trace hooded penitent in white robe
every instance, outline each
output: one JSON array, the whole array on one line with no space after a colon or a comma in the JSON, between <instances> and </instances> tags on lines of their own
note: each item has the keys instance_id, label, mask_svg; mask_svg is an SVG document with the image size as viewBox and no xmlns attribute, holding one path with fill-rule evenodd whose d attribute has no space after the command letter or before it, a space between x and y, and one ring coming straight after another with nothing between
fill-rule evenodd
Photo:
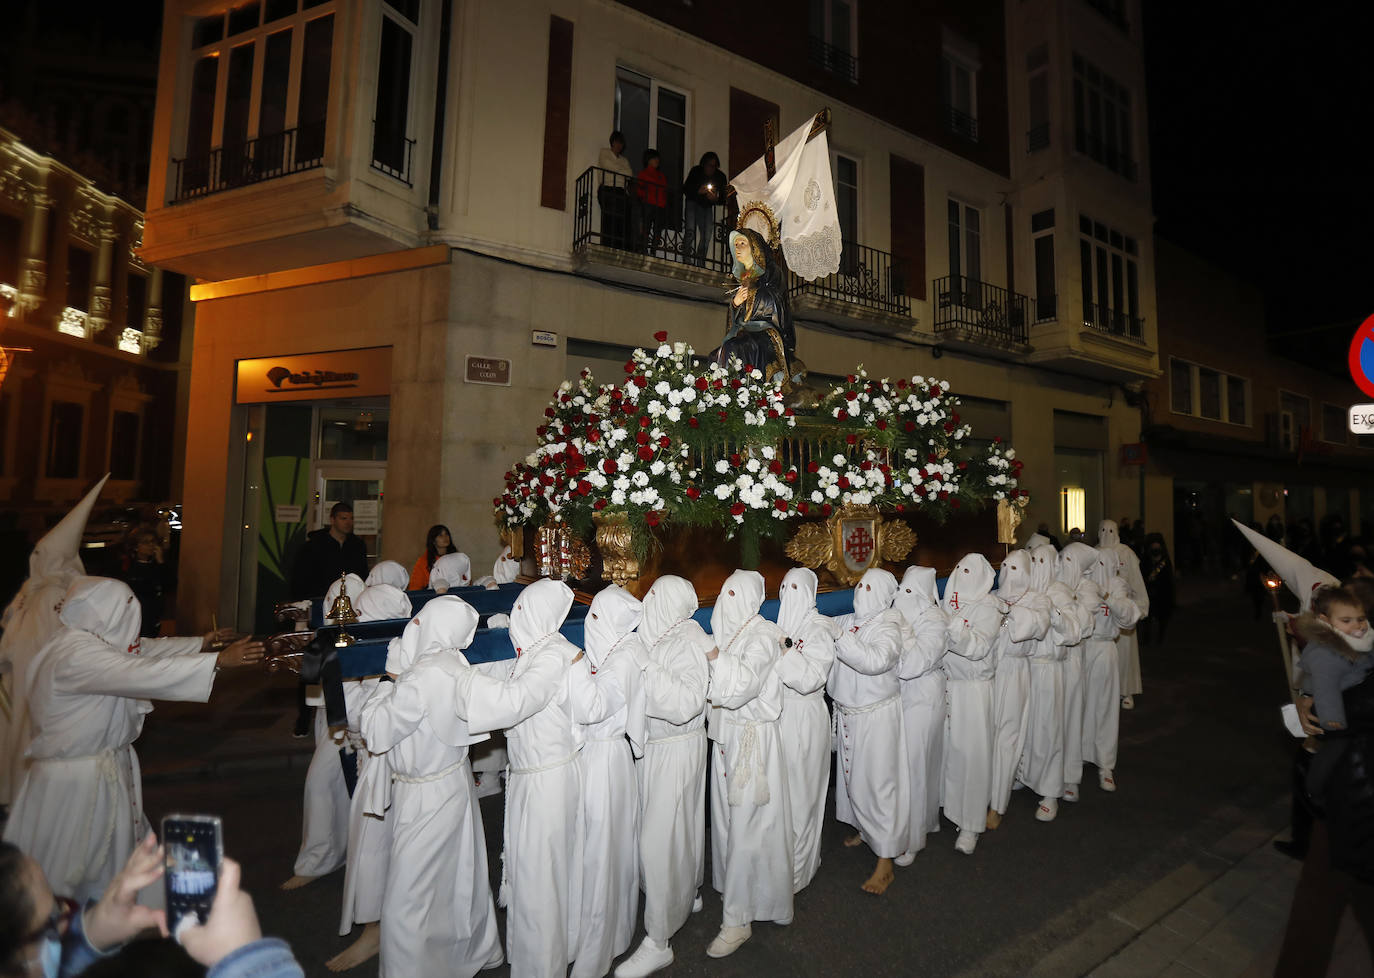
<instances>
[{"instance_id":1,"label":"hooded penitent in white robe","mask_svg":"<svg viewBox=\"0 0 1374 978\"><path fill-rule=\"evenodd\" d=\"M1140 619L1149 614L1149 598L1141 570L1139 557L1131 547L1120 541L1118 524L1111 520L1102 520L1099 526L1098 547L1109 547L1117 553L1120 567L1120 575L1125 582L1128 596L1138 606ZM1132 696L1143 692L1137 634L1133 624L1128 628L1121 629L1117 642L1120 677L1120 692L1122 696Z\"/></svg>"},{"instance_id":2,"label":"hooded penitent in white robe","mask_svg":"<svg viewBox=\"0 0 1374 978\"><path fill-rule=\"evenodd\" d=\"M1031 680L1029 659L1048 632L1050 625L1050 603L1043 593L1032 588L1031 555L1023 549L1009 552L1001 565L997 595L1008 607L993 650L996 671L993 686L993 711L994 729L991 810L1004 815L1008 806L1026 735L1029 713L1029 695Z\"/></svg>"},{"instance_id":3,"label":"hooded penitent in white robe","mask_svg":"<svg viewBox=\"0 0 1374 978\"><path fill-rule=\"evenodd\" d=\"M863 840L879 858L897 858L907 850L910 812L910 773L904 733L898 672L903 645L904 621L891 607L897 588L897 581L888 571L869 569L854 588L853 613L839 617L835 660L827 687L836 707L836 819L857 828Z\"/></svg>"},{"instance_id":4,"label":"hooded penitent in white robe","mask_svg":"<svg viewBox=\"0 0 1374 978\"><path fill-rule=\"evenodd\" d=\"M903 649L899 669L904 730L910 773L910 828L906 851L912 855L924 848L927 834L938 831L946 714L946 678L942 665L946 650L947 617L940 605L935 569L928 567L911 566L904 574L893 603L905 622Z\"/></svg>"},{"instance_id":5,"label":"hooded penitent in white robe","mask_svg":"<svg viewBox=\"0 0 1374 978\"><path fill-rule=\"evenodd\" d=\"M1341 586L1339 579L1273 540L1232 518L1232 523L1258 553L1283 580L1291 592L1298 598L1302 613L1310 610L1312 597L1320 588Z\"/></svg>"},{"instance_id":6,"label":"hooded penitent in white robe","mask_svg":"<svg viewBox=\"0 0 1374 978\"><path fill-rule=\"evenodd\" d=\"M964 832L980 833L985 829L992 788L993 684L996 663L991 651L1000 631L1002 616L999 600L991 594L995 574L985 556L974 552L959 560L946 583L943 606L948 618L944 667L947 676L949 712L946 733L942 805L945 815Z\"/></svg>"},{"instance_id":7,"label":"hooded penitent in white robe","mask_svg":"<svg viewBox=\"0 0 1374 978\"><path fill-rule=\"evenodd\" d=\"M439 597L427 603L388 650L387 671L397 675L395 682L381 684L362 709L361 731L371 751L387 757L392 780L390 809L385 816L393 839L381 918L381 976L400 978L422 975L471 976L502 961L495 907L490 888L483 826L467 755L468 745L487 738L486 733L472 733L454 712L451 701L452 675L467 668L460 650L471 644L480 616L458 597Z\"/></svg>"},{"instance_id":8,"label":"hooded penitent in white robe","mask_svg":"<svg viewBox=\"0 0 1374 978\"><path fill-rule=\"evenodd\" d=\"M25 687L34 734L28 748L30 767L13 805L4 836L37 861L55 890L81 901L98 898L150 828L143 810L138 760L132 746L152 705L147 698L196 702L208 701L215 673L216 656L199 654L203 639L140 639L141 607L127 584L110 579L82 577L73 582L62 599L59 630L30 662Z\"/></svg>"},{"instance_id":9,"label":"hooded penitent in white robe","mask_svg":"<svg viewBox=\"0 0 1374 978\"><path fill-rule=\"evenodd\" d=\"M737 570L724 581L711 616L712 636L719 653L710 668L709 701L719 712L714 717L712 820L713 854L717 852L715 884L723 895L723 927L742 927L758 919L790 924L793 913L793 840L785 762L778 730L783 703L782 682L774 668L783 650L781 630L758 613L765 596L764 578L755 570Z\"/></svg>"},{"instance_id":10,"label":"hooded penitent in white robe","mask_svg":"<svg viewBox=\"0 0 1374 978\"><path fill-rule=\"evenodd\" d=\"M348 573L343 576L342 586L339 579L335 579L326 590L322 603L322 613L327 623L331 621L328 616L334 602L341 595L343 585L346 585L348 598L356 613L356 602L366 587L365 581L356 574Z\"/></svg>"},{"instance_id":11,"label":"hooded penitent in white robe","mask_svg":"<svg viewBox=\"0 0 1374 978\"><path fill-rule=\"evenodd\" d=\"M703 881L706 750L704 719L709 672L706 654L714 644L692 617L699 604L691 583L679 577L667 575L658 578L643 598L643 616L638 630L645 652L642 677L645 747L638 769L641 808L640 853L645 900L644 925L648 938L665 945L688 918L695 895Z\"/></svg>"},{"instance_id":12,"label":"hooded penitent in white robe","mask_svg":"<svg viewBox=\"0 0 1374 978\"><path fill-rule=\"evenodd\" d=\"M1101 602L1093 620L1092 634L1085 643L1084 660L1083 761L1098 765L1100 777L1110 774L1116 767L1120 706L1120 677L1116 642L1122 627L1134 627L1140 616L1139 608L1129 596L1127 583L1120 575L1116 552L1109 548L1098 548L1097 560L1088 573Z\"/></svg>"},{"instance_id":13,"label":"hooded penitent in white robe","mask_svg":"<svg viewBox=\"0 0 1374 978\"><path fill-rule=\"evenodd\" d=\"M1078 644L1064 646L1064 699L1063 768L1064 798L1077 801L1076 792L1082 778L1083 759L1084 661L1088 642L1094 627L1094 616L1099 614L1100 601L1095 586L1088 576L1088 570L1096 564L1097 551L1086 543L1069 543L1058 556L1057 574L1059 583L1073 595L1080 619L1082 640Z\"/></svg>"},{"instance_id":14,"label":"hooded penitent in white robe","mask_svg":"<svg viewBox=\"0 0 1374 978\"><path fill-rule=\"evenodd\" d=\"M1029 553L1032 553L1041 546L1052 545L1049 538L1037 532L1031 534L1026 541L1023 548Z\"/></svg>"},{"instance_id":15,"label":"hooded penitent in white robe","mask_svg":"<svg viewBox=\"0 0 1374 978\"><path fill-rule=\"evenodd\" d=\"M639 854L639 803L633 756L626 734L631 702L642 704L639 686L642 645L634 631L642 616L642 602L613 583L595 594L584 623L585 657L572 666L569 683L573 719L582 726L585 742L578 759L583 781L582 804L584 835L582 867L582 914L572 978L600 978L609 972L612 960L628 948L634 933L638 902ZM642 729L636 732L642 749Z\"/></svg>"},{"instance_id":16,"label":"hooded penitent in white robe","mask_svg":"<svg viewBox=\"0 0 1374 978\"><path fill-rule=\"evenodd\" d=\"M810 883L819 866L828 785L832 738L831 714L825 702L825 687L834 658L837 622L816 609L817 579L814 571L799 566L786 572L779 593L778 627L793 645L773 666L783 685L783 706L779 726L783 753L787 768L787 786L794 841L793 876L794 891Z\"/></svg>"},{"instance_id":17,"label":"hooded penitent in white robe","mask_svg":"<svg viewBox=\"0 0 1374 978\"><path fill-rule=\"evenodd\" d=\"M443 555L436 560L430 572L429 587L441 593L454 588L469 586L471 580L471 565L469 557L463 553L456 552Z\"/></svg>"},{"instance_id":18,"label":"hooded penitent in white robe","mask_svg":"<svg viewBox=\"0 0 1374 978\"><path fill-rule=\"evenodd\" d=\"M1035 644L1029 660L1030 673L1027 726L1016 777L1044 799L1053 800L1061 797L1064 781L1064 658L1069 647L1077 645L1090 627L1091 610L1080 604L1071 589L1056 579L1058 557L1053 545L1046 544L1031 552L1031 588L1046 597L1049 607L1050 626L1048 632Z\"/></svg>"},{"instance_id":19,"label":"hooded penitent in white robe","mask_svg":"<svg viewBox=\"0 0 1374 978\"><path fill-rule=\"evenodd\" d=\"M402 619L410 616L412 608L411 601L404 589L385 583L373 583L365 587L361 595L352 601L360 621L376 621Z\"/></svg>"},{"instance_id":20,"label":"hooded penitent in white robe","mask_svg":"<svg viewBox=\"0 0 1374 978\"><path fill-rule=\"evenodd\" d=\"M454 687L454 708L474 733L505 729L510 765L504 827L504 866L503 901L507 906L507 952L512 978L537 978L563 974L576 953L581 915L581 779L577 756L584 734L571 715L568 672L579 651L558 632L571 606L574 594L563 582L546 579L531 584L520 593L511 612L510 638L517 655L502 677L464 666L459 670Z\"/></svg>"},{"instance_id":21,"label":"hooded penitent in white robe","mask_svg":"<svg viewBox=\"0 0 1374 978\"><path fill-rule=\"evenodd\" d=\"M520 573L520 560L512 556L511 546L505 546L494 562L492 577L498 585L514 582Z\"/></svg>"},{"instance_id":22,"label":"hooded penitent in white robe","mask_svg":"<svg viewBox=\"0 0 1374 978\"><path fill-rule=\"evenodd\" d=\"M9 718L0 717L0 805L10 805L19 791L27 765L26 751L32 735L28 702L22 691L28 666L34 656L61 627L57 607L69 585L85 572L79 556L80 543L92 508L108 478L107 473L65 517L39 540L29 557L29 576L0 618L0 682L9 701Z\"/></svg>"},{"instance_id":23,"label":"hooded penitent in white robe","mask_svg":"<svg viewBox=\"0 0 1374 978\"><path fill-rule=\"evenodd\" d=\"M365 584L369 587L376 585L388 585L402 591L407 589L409 582L409 572L398 562L384 559L373 566L366 579Z\"/></svg>"}]
</instances>

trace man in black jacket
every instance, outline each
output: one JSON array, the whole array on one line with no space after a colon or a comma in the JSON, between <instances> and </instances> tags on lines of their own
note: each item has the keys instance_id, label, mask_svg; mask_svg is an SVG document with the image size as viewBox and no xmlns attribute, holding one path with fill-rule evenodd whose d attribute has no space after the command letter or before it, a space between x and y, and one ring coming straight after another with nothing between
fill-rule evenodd
<instances>
[{"instance_id":1,"label":"man in black jacket","mask_svg":"<svg viewBox=\"0 0 1374 978\"><path fill-rule=\"evenodd\" d=\"M350 502L338 502L331 508L329 525L309 534L294 563L291 581L291 596L297 600L321 596L342 573L353 573L365 579L368 574L366 547L361 539L353 534L354 514Z\"/></svg>"}]
</instances>

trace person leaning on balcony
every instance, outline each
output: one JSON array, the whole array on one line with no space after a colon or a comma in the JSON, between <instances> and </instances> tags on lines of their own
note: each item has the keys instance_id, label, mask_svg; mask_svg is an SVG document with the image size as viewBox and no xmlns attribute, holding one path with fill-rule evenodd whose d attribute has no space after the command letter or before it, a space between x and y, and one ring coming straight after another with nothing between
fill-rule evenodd
<instances>
[{"instance_id":1,"label":"person leaning on balcony","mask_svg":"<svg viewBox=\"0 0 1374 978\"><path fill-rule=\"evenodd\" d=\"M601 212L601 244L611 247L625 248L628 243L627 239L629 208L628 186L633 179L634 173L632 166L624 154L626 142L622 133L617 129L610 134L607 147L601 149L598 157L597 194Z\"/></svg>"},{"instance_id":2,"label":"person leaning on balcony","mask_svg":"<svg viewBox=\"0 0 1374 978\"><path fill-rule=\"evenodd\" d=\"M666 213L667 198L666 179L660 168L660 155L655 149L648 149L643 155L643 167L635 177L634 188L636 200L632 215L633 221L632 246L635 250L653 252L655 238L662 230Z\"/></svg>"},{"instance_id":3,"label":"person leaning on balcony","mask_svg":"<svg viewBox=\"0 0 1374 978\"><path fill-rule=\"evenodd\" d=\"M715 207L724 201L728 178L720 168L719 158L715 152L705 152L698 165L690 170L682 187L684 202L684 232L683 251L698 267L704 264L704 256L712 239L715 220Z\"/></svg>"}]
</instances>

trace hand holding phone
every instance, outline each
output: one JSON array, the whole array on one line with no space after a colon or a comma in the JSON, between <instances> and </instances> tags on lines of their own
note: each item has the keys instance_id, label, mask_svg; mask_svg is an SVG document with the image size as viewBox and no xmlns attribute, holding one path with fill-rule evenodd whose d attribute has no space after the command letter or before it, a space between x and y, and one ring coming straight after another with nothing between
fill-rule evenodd
<instances>
[{"instance_id":1,"label":"hand holding phone","mask_svg":"<svg viewBox=\"0 0 1374 978\"><path fill-rule=\"evenodd\" d=\"M184 921L204 924L209 916L219 882L220 865L223 859L222 824L220 817L205 815L171 814L162 820L162 835L165 854L165 880L167 928L177 938Z\"/></svg>"},{"instance_id":2,"label":"hand holding phone","mask_svg":"<svg viewBox=\"0 0 1374 978\"><path fill-rule=\"evenodd\" d=\"M239 889L240 867L233 859L224 859L222 865L217 888L207 922L202 926L190 920L177 937L190 956L203 965L211 968L230 953L261 938L261 929L251 897Z\"/></svg>"}]
</instances>

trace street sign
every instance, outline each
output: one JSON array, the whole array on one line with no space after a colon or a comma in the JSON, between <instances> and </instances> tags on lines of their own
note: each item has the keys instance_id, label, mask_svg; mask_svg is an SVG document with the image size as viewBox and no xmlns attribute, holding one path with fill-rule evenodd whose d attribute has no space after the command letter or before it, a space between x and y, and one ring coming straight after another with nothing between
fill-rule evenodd
<instances>
[{"instance_id":1,"label":"street sign","mask_svg":"<svg viewBox=\"0 0 1374 978\"><path fill-rule=\"evenodd\" d=\"M1374 403L1352 405L1349 410L1349 431L1358 434L1374 434Z\"/></svg>"}]
</instances>

